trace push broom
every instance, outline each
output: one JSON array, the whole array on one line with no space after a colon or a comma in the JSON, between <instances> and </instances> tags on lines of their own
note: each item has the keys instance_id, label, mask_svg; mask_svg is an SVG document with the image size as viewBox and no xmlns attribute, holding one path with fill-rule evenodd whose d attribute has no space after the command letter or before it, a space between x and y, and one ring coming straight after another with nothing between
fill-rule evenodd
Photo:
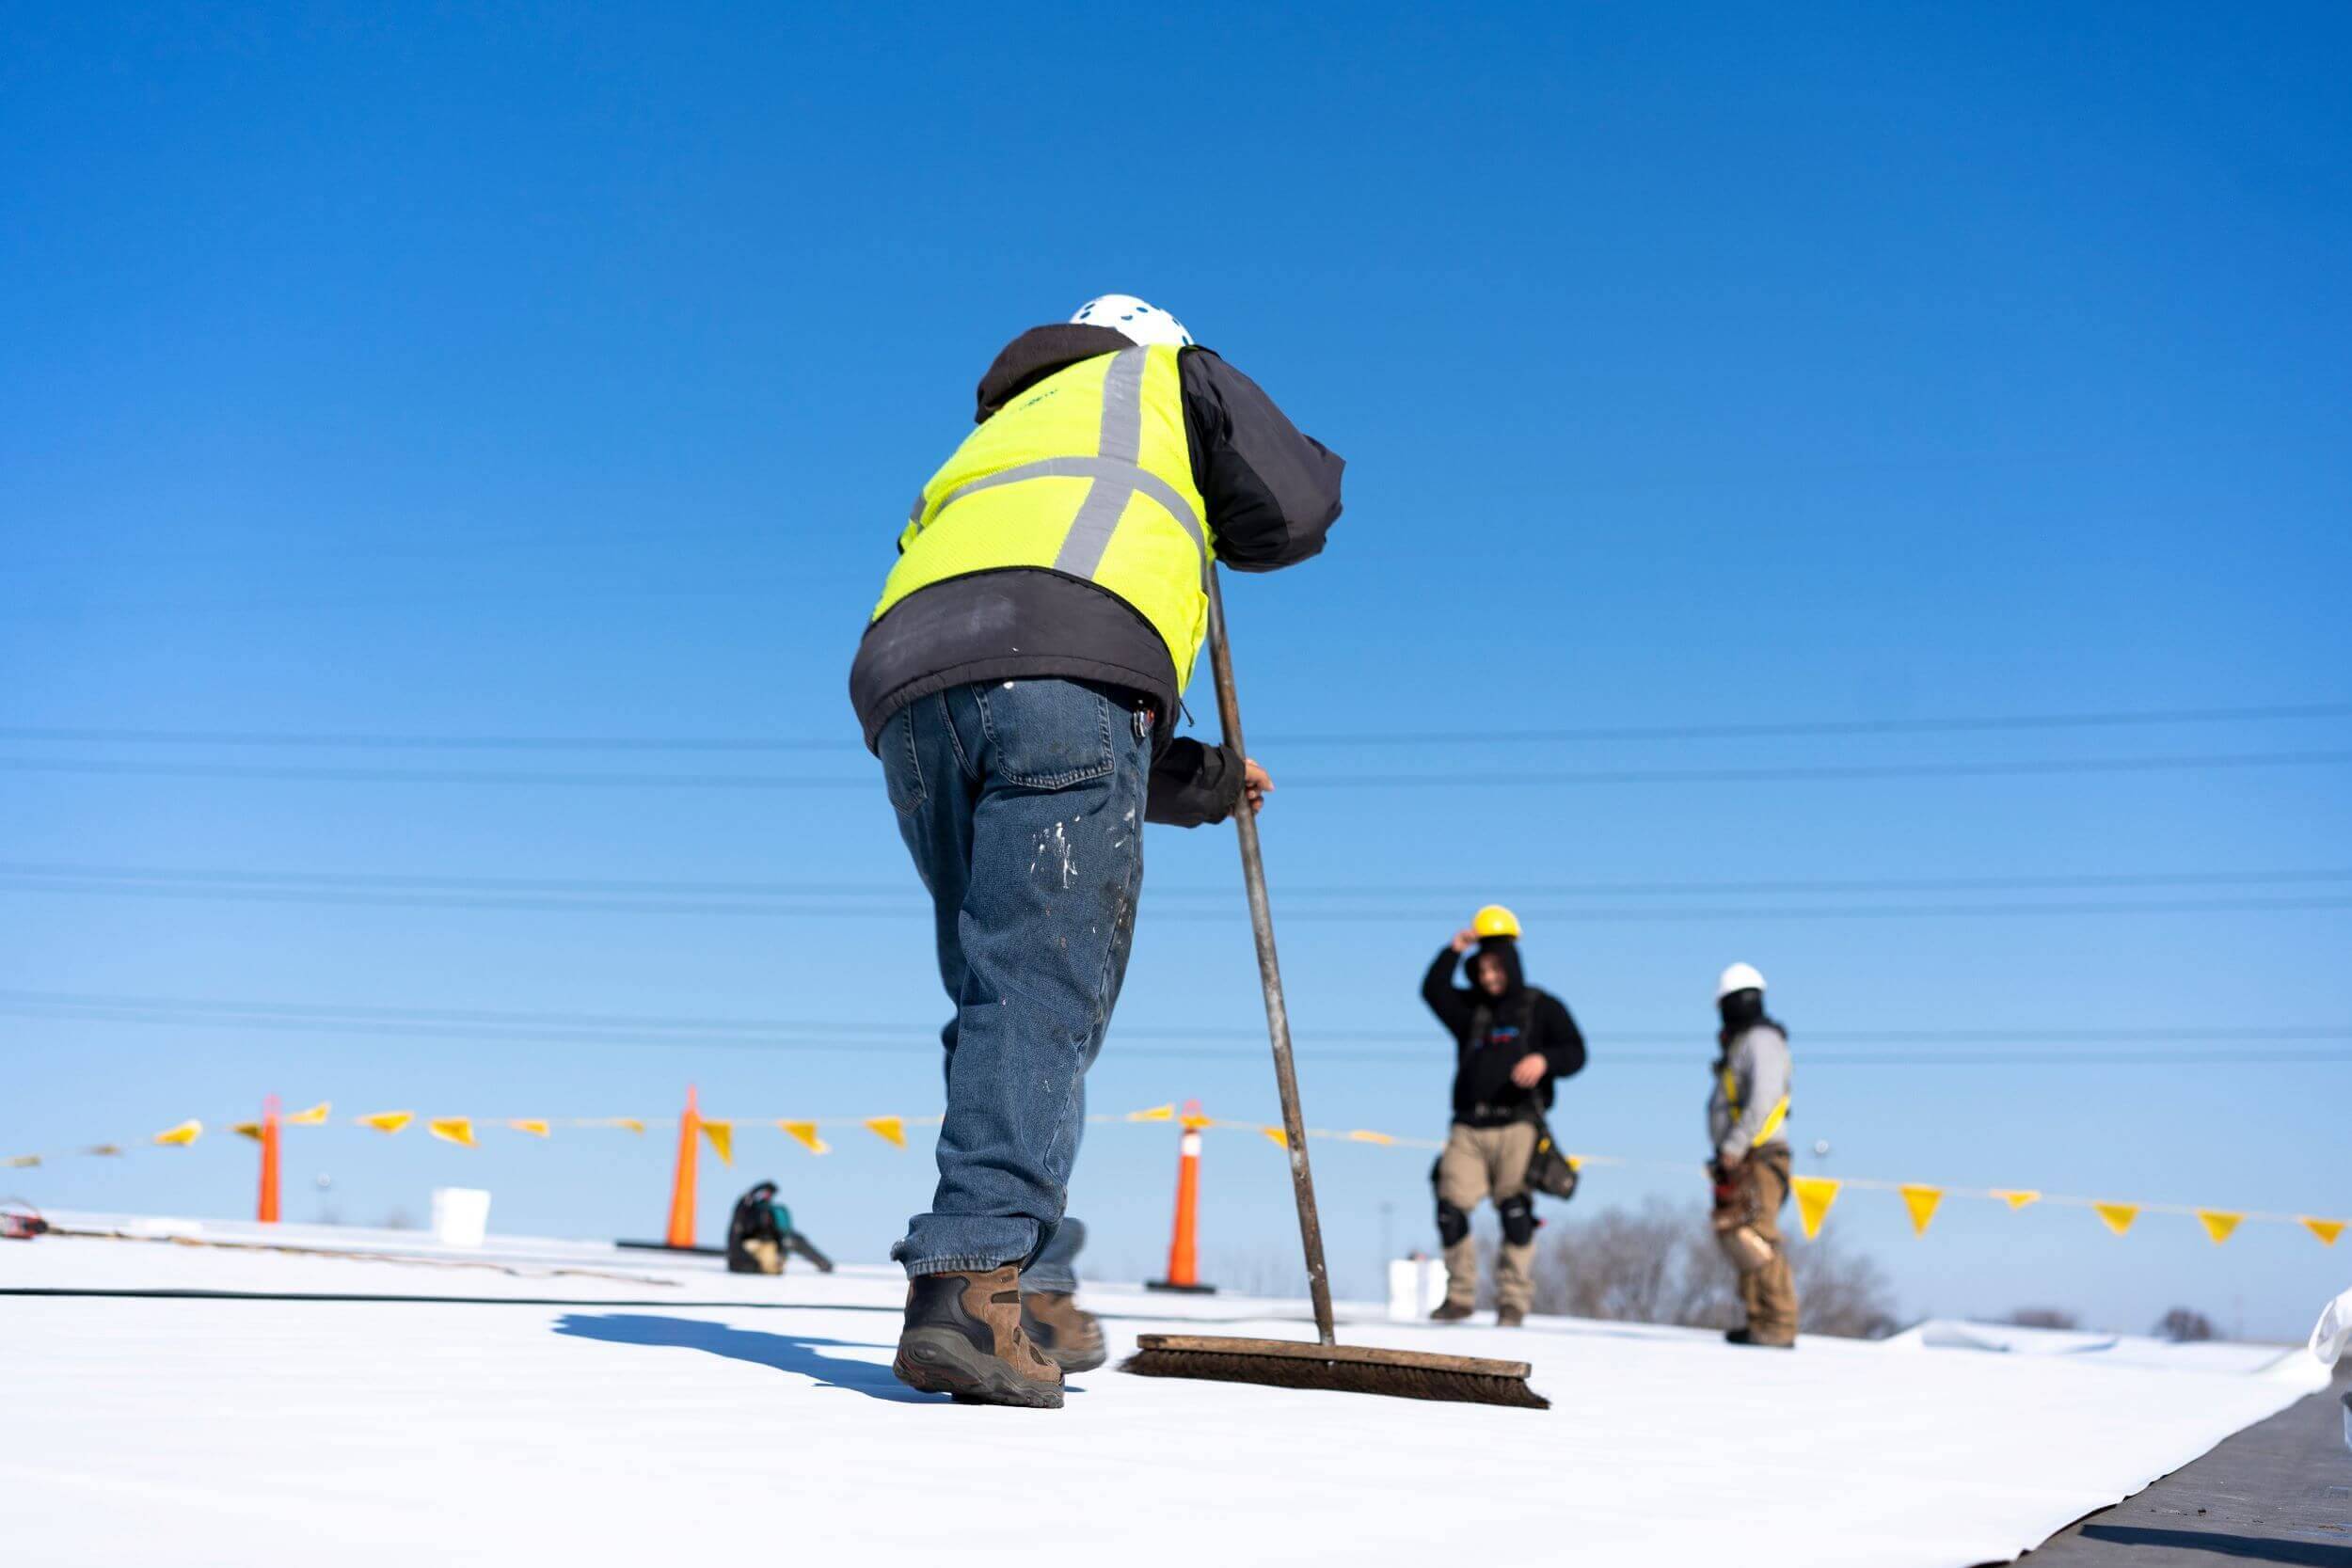
<instances>
[{"instance_id":1,"label":"push broom","mask_svg":"<svg viewBox=\"0 0 2352 1568\"><path fill-rule=\"evenodd\" d=\"M1528 1363L1342 1345L1336 1341L1333 1312L1255 816L1245 801L1234 815L1266 1011L1288 1156L1318 1338L1315 1342L1231 1337L1145 1334L1121 1370L1140 1375L1200 1379L1454 1402L1549 1409L1549 1402L1528 1387ZM1247 759L1220 588L1213 568L1208 582L1212 665L1225 743Z\"/></svg>"}]
</instances>

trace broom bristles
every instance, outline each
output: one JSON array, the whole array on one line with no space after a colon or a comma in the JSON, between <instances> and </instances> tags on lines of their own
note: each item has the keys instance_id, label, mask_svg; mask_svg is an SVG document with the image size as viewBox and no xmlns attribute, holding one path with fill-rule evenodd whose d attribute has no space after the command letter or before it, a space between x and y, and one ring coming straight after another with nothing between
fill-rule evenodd
<instances>
[{"instance_id":1,"label":"broom bristles","mask_svg":"<svg viewBox=\"0 0 2352 1568\"><path fill-rule=\"evenodd\" d=\"M1274 1386L1548 1410L1550 1402L1530 1389L1523 1376L1444 1370L1357 1358L1335 1360L1240 1351L1179 1350L1143 1349L1121 1364L1121 1370L1137 1375L1246 1383Z\"/></svg>"}]
</instances>

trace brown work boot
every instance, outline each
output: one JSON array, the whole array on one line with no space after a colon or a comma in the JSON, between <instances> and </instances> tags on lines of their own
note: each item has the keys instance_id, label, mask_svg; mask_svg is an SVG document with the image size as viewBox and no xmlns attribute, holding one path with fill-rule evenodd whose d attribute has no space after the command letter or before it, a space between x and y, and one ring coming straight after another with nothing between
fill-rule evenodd
<instances>
[{"instance_id":1,"label":"brown work boot","mask_svg":"<svg viewBox=\"0 0 2352 1568\"><path fill-rule=\"evenodd\" d=\"M1102 1366L1106 1358L1105 1341L1098 1319L1077 1307L1071 1292L1024 1292L1022 1328L1030 1340L1066 1373L1089 1371Z\"/></svg>"},{"instance_id":2,"label":"brown work boot","mask_svg":"<svg viewBox=\"0 0 2352 1568\"><path fill-rule=\"evenodd\" d=\"M1430 1322L1457 1322L1470 1318L1474 1313L1472 1306L1449 1299L1443 1303L1430 1314Z\"/></svg>"},{"instance_id":3,"label":"brown work boot","mask_svg":"<svg viewBox=\"0 0 2352 1568\"><path fill-rule=\"evenodd\" d=\"M910 1280L904 1327L892 1369L898 1380L919 1390L949 1393L959 1402L1058 1409L1063 1402L1060 1368L1043 1354L1023 1330L1017 1265L1007 1264L986 1272L923 1275Z\"/></svg>"},{"instance_id":4,"label":"brown work boot","mask_svg":"<svg viewBox=\"0 0 2352 1568\"><path fill-rule=\"evenodd\" d=\"M1756 1337L1748 1327L1743 1326L1725 1331L1724 1338L1729 1344L1760 1348L1794 1348L1794 1338L1763 1338Z\"/></svg>"},{"instance_id":5,"label":"brown work boot","mask_svg":"<svg viewBox=\"0 0 2352 1568\"><path fill-rule=\"evenodd\" d=\"M1525 1318L1524 1310L1517 1307L1505 1307L1498 1309L1497 1318L1497 1326L1506 1328L1515 1328L1522 1325Z\"/></svg>"}]
</instances>

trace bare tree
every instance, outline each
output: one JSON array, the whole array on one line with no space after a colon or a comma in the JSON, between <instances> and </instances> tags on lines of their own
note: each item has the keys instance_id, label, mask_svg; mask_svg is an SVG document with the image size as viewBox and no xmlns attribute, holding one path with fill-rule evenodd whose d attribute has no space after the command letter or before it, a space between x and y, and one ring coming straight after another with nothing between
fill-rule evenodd
<instances>
[{"instance_id":1,"label":"bare tree","mask_svg":"<svg viewBox=\"0 0 2352 1568\"><path fill-rule=\"evenodd\" d=\"M1892 1288L1882 1267L1869 1256L1850 1251L1834 1234L1825 1233L1813 1242L1796 1246L1791 1253L1792 1270L1800 1300L1800 1331L1827 1336L1877 1339L1892 1335L1899 1327Z\"/></svg>"},{"instance_id":2,"label":"bare tree","mask_svg":"<svg viewBox=\"0 0 2352 1568\"><path fill-rule=\"evenodd\" d=\"M1723 1327L1740 1321L1732 1276L1716 1249L1703 1220L1661 1198L1652 1197L1637 1210L1609 1208L1560 1227L1558 1234L1546 1237L1534 1266L1536 1310L1606 1320Z\"/></svg>"},{"instance_id":3,"label":"bare tree","mask_svg":"<svg viewBox=\"0 0 2352 1568\"><path fill-rule=\"evenodd\" d=\"M2010 1324L2022 1327L2060 1330L2074 1330L2080 1327L2079 1316L2070 1311L2049 1307L2026 1307L2013 1309L2005 1321Z\"/></svg>"},{"instance_id":4,"label":"bare tree","mask_svg":"<svg viewBox=\"0 0 2352 1568\"><path fill-rule=\"evenodd\" d=\"M1716 1245L1705 1212L1653 1196L1636 1210L1608 1208L1546 1233L1534 1268L1534 1310L1591 1318L1721 1328L1740 1322L1735 1275ZM1791 1260L1798 1286L1802 1332L1843 1337L1882 1338L1898 1327L1890 1285L1875 1261L1825 1238L1792 1246Z\"/></svg>"},{"instance_id":5,"label":"bare tree","mask_svg":"<svg viewBox=\"0 0 2352 1568\"><path fill-rule=\"evenodd\" d=\"M2161 1338L2177 1342L2210 1341L2220 1337L2213 1322L2203 1313L2183 1307L2175 1307L2168 1311L2155 1326L2154 1333Z\"/></svg>"}]
</instances>

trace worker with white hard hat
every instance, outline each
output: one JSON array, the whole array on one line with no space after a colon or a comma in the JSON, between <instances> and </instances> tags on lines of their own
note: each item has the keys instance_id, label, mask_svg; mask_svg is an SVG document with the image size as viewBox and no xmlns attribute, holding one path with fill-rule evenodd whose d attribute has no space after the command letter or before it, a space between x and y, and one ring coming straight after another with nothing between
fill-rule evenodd
<instances>
[{"instance_id":1,"label":"worker with white hard hat","mask_svg":"<svg viewBox=\"0 0 2352 1568\"><path fill-rule=\"evenodd\" d=\"M1235 750L1172 734L1207 625L1212 563L1268 572L1316 555L1340 510L1341 460L1295 428L1260 388L1194 340L1175 317L1130 295L1104 295L1008 343L978 381L974 428L918 492L850 672L850 694L866 744L878 754L898 828L933 903L938 971L956 1011L945 1030L948 1078L934 1195L893 1251L911 1282L894 1373L914 1387L979 1402L1059 1407L1061 1372L1100 1365L1106 1352L1100 1326L1073 1302L1079 1228L1066 1214L1069 1183L1086 1121L1084 1079L1104 1038L1127 962L1142 876L1141 822L1196 826L1258 808L1271 783Z\"/></svg>"},{"instance_id":2,"label":"worker with white hard hat","mask_svg":"<svg viewBox=\"0 0 2352 1568\"><path fill-rule=\"evenodd\" d=\"M1433 1168L1438 1227L1448 1274L1447 1298L1430 1316L1448 1323L1472 1316L1477 1286L1477 1244L1470 1233L1470 1216L1482 1201L1494 1202L1502 1234L1496 1263L1497 1323L1504 1327L1519 1325L1532 1305L1536 1227L1531 1170L1540 1151L1550 1152L1545 1114L1554 1102L1554 1081L1580 1071L1586 1060L1584 1041L1570 1012L1556 997L1525 983L1518 948L1520 924L1509 909L1489 904L1438 953L1425 975L1422 996L1456 1044L1452 1124L1443 1152ZM1453 983L1457 963L1463 964L1472 984L1461 989Z\"/></svg>"},{"instance_id":3,"label":"worker with white hard hat","mask_svg":"<svg viewBox=\"0 0 2352 1568\"><path fill-rule=\"evenodd\" d=\"M1792 1065L1786 1028L1765 1012L1766 979L1755 967L1741 961L1723 970L1715 988L1719 1025L1708 1115L1714 1195L1713 1227L1720 1246L1737 1272L1745 1322L1725 1335L1734 1344L1784 1348L1795 1344L1800 1306L1777 1216L1791 1189L1791 1154L1785 1129L1789 1111Z\"/></svg>"}]
</instances>

